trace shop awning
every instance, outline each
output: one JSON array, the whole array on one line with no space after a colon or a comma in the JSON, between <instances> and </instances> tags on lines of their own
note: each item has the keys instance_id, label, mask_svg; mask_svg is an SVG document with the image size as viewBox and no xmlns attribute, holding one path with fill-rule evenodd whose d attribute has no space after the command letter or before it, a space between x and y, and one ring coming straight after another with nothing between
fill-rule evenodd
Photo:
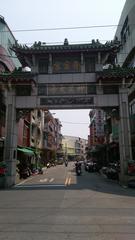
<instances>
[{"instance_id":1,"label":"shop awning","mask_svg":"<svg viewBox=\"0 0 135 240\"><path fill-rule=\"evenodd\" d=\"M22 152L27 155L34 155L34 152L32 150L25 148L21 148L17 147L17 150Z\"/></svg>"}]
</instances>

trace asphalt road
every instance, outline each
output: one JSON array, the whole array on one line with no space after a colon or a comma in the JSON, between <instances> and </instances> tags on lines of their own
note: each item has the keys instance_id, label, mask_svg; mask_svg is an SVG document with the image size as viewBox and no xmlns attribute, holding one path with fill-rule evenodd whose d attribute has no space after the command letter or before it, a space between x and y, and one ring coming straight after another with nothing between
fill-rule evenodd
<instances>
[{"instance_id":1,"label":"asphalt road","mask_svg":"<svg viewBox=\"0 0 135 240\"><path fill-rule=\"evenodd\" d=\"M82 176L77 177L74 171L73 163L69 163L68 167L61 165L45 170L43 175L39 175L33 176L21 182L12 189L0 191L0 240L113 240L135 240L135 189L129 189L123 188L113 181L108 180L98 174L83 172Z\"/></svg>"}]
</instances>

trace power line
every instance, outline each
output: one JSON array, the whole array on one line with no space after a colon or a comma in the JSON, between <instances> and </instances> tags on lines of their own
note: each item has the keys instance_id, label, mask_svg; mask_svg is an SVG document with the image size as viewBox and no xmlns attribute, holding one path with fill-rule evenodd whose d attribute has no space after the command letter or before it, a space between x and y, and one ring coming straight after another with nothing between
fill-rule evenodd
<instances>
[{"instance_id":1,"label":"power line","mask_svg":"<svg viewBox=\"0 0 135 240\"><path fill-rule=\"evenodd\" d=\"M12 32L28 32L43 31L54 31L67 30L71 30L84 29L99 28L109 28L121 26L123 25L113 24L108 25L110 24L107 25L98 25L82 26L67 27L63 27L47 28L43 28L27 29L20 29L12 30ZM10 30L3 30L5 31L0 31L1 32L7 32Z\"/></svg>"}]
</instances>

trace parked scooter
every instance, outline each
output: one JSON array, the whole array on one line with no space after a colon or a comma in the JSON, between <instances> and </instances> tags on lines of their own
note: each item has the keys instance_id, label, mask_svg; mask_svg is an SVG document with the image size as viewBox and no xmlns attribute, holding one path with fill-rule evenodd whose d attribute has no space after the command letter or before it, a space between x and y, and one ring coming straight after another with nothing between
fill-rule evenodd
<instances>
[{"instance_id":1,"label":"parked scooter","mask_svg":"<svg viewBox=\"0 0 135 240\"><path fill-rule=\"evenodd\" d=\"M118 180L119 178L119 167L118 163L110 163L106 170L106 175L108 179Z\"/></svg>"},{"instance_id":2,"label":"parked scooter","mask_svg":"<svg viewBox=\"0 0 135 240\"><path fill-rule=\"evenodd\" d=\"M40 168L38 168L38 174L43 174L43 170L40 166Z\"/></svg>"},{"instance_id":3,"label":"parked scooter","mask_svg":"<svg viewBox=\"0 0 135 240\"><path fill-rule=\"evenodd\" d=\"M25 179L31 175L30 173L30 169L29 168L25 168L21 170L20 173L20 180L21 178Z\"/></svg>"},{"instance_id":4,"label":"parked scooter","mask_svg":"<svg viewBox=\"0 0 135 240\"><path fill-rule=\"evenodd\" d=\"M51 166L49 162L48 162L46 166L48 168L52 167Z\"/></svg>"}]
</instances>

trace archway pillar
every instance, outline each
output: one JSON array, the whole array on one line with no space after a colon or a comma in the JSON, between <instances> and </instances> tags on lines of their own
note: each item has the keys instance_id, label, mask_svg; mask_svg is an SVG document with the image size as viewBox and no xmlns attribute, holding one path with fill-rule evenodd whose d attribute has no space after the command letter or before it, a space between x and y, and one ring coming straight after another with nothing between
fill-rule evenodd
<instances>
[{"instance_id":1,"label":"archway pillar","mask_svg":"<svg viewBox=\"0 0 135 240\"><path fill-rule=\"evenodd\" d=\"M7 99L6 118L6 135L5 139L4 156L4 161L5 161L7 165L7 169L5 181L5 187L10 187L14 185L15 184L16 174L16 168L17 150L17 130L16 115L15 100L15 96L14 91L9 91L8 94Z\"/></svg>"},{"instance_id":2,"label":"archway pillar","mask_svg":"<svg viewBox=\"0 0 135 240\"><path fill-rule=\"evenodd\" d=\"M120 159L120 184L123 185L127 185L128 183L128 161L132 159L131 139L130 124L129 120L129 116L128 97L128 92L127 88L122 86L122 87L119 88L119 111L120 116L119 127L119 141Z\"/></svg>"}]
</instances>

